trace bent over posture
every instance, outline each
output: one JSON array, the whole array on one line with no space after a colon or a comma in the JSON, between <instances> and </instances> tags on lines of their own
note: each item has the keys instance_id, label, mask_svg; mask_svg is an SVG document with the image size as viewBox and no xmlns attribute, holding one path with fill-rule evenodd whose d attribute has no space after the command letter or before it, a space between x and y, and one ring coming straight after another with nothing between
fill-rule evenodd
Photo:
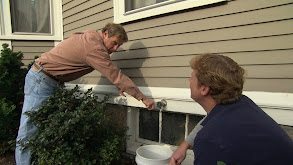
<instances>
[{"instance_id":1,"label":"bent over posture","mask_svg":"<svg viewBox=\"0 0 293 165\"><path fill-rule=\"evenodd\" d=\"M65 82L71 81L95 70L100 72L115 85L117 86L119 93L123 95L124 91L138 100L143 102L148 109L154 109L155 103L144 95L137 87L130 78L123 74L119 68L111 61L109 54L117 50L123 43L128 41L127 35L123 27L119 24L109 23L100 31L90 30L83 32L74 33L51 50L42 54L40 58L36 59L34 64L26 75L24 92L25 96L20 125L18 133L17 141L23 140L25 141L36 133L37 129L32 123L32 122L24 113L28 111L36 111L48 97L54 94L55 90ZM15 154L17 165L28 165L31 161L30 153L28 149L21 150L20 145L17 143Z\"/></svg>"}]
</instances>

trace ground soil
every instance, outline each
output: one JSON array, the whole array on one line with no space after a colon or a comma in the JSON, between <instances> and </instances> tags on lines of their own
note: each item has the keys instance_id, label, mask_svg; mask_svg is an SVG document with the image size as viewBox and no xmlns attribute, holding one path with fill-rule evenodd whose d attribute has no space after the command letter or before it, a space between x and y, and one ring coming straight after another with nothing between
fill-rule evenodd
<instances>
[{"instance_id":1,"label":"ground soil","mask_svg":"<svg viewBox=\"0 0 293 165\"><path fill-rule=\"evenodd\" d=\"M15 165L14 153L9 153L7 154L3 155L5 156L0 156L0 165Z\"/></svg>"}]
</instances>

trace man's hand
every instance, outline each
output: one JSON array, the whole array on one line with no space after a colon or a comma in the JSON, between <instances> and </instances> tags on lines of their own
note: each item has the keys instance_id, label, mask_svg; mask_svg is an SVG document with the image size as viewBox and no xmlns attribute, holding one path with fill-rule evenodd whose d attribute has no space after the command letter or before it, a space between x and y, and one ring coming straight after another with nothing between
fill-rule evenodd
<instances>
[{"instance_id":1,"label":"man's hand","mask_svg":"<svg viewBox=\"0 0 293 165\"><path fill-rule=\"evenodd\" d=\"M147 98L144 98L142 101L145 105L148 110L153 110L155 107L155 102Z\"/></svg>"},{"instance_id":2,"label":"man's hand","mask_svg":"<svg viewBox=\"0 0 293 165\"><path fill-rule=\"evenodd\" d=\"M184 141L171 156L171 158L169 164L170 165L180 165L182 163L186 156L186 152L190 145L185 141Z\"/></svg>"},{"instance_id":3,"label":"man's hand","mask_svg":"<svg viewBox=\"0 0 293 165\"><path fill-rule=\"evenodd\" d=\"M124 93L123 94L124 91L117 87L118 89L119 94L125 97L126 97Z\"/></svg>"}]
</instances>

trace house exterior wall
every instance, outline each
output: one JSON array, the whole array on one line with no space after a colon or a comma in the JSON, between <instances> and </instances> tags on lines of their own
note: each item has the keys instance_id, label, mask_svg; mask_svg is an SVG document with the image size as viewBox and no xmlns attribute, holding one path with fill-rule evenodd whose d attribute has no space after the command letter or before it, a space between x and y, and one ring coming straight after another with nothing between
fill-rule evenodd
<instances>
[{"instance_id":1,"label":"house exterior wall","mask_svg":"<svg viewBox=\"0 0 293 165\"><path fill-rule=\"evenodd\" d=\"M244 88L245 91L255 91L278 92L292 93L293 73L288 71L293 70L293 33L293 22L292 15L293 7L292 0L268 1L262 0L258 1L250 0L236 0L205 7L197 8L136 21L123 24L129 37L129 41L121 46L111 57L115 62L123 71L127 75L139 86L183 88L188 88L191 70L189 66L189 60L196 55L204 53L218 53L229 56L241 65L246 71L246 80ZM113 1L63 1L64 38L67 38L73 32L91 29L101 29L107 22L113 22ZM97 71L95 71L77 80L73 83L88 84L110 85L111 83Z\"/></svg>"},{"instance_id":2,"label":"house exterior wall","mask_svg":"<svg viewBox=\"0 0 293 165\"><path fill-rule=\"evenodd\" d=\"M292 14L293 4L292 0L267 1L263 0L256 1L252 0L235 0L223 3L176 12L125 23L123 25L127 32L129 37L129 41L120 47L111 57L114 61L123 71L127 75L140 87L153 87L179 89L189 89L189 84L188 79L190 76L191 70L189 66L189 60L196 55L208 52L211 53L219 53L231 57L243 67L247 70L244 91L262 91L272 93L283 93L286 98L287 93L292 94L288 98L292 97L293 90L292 86L293 82L293 55L293 19ZM79 1L63 0L62 3L63 31L64 39L69 37L71 33L91 29L101 29L106 23L114 21L112 0L90 1L83 0ZM11 40L13 51L22 51L24 54L24 62L27 66L34 58L34 56L39 56L44 52L50 50L54 45L56 41ZM109 81L98 72L95 71L77 80L72 82L77 84L112 85ZM282 103L281 110L289 114L292 114L292 103ZM284 124L292 125L292 119L288 118ZM278 106L270 105L264 108L279 109ZM279 111L269 110L277 116ZM280 121L284 119L278 117Z\"/></svg>"},{"instance_id":3,"label":"house exterior wall","mask_svg":"<svg viewBox=\"0 0 293 165\"><path fill-rule=\"evenodd\" d=\"M23 58L22 62L23 62L25 66L27 66L34 60L35 56L39 56L43 53L47 51L48 51L54 47L54 41L34 41L24 40L26 41L20 40L13 40L11 41L12 51L16 52L21 51L23 54Z\"/></svg>"}]
</instances>

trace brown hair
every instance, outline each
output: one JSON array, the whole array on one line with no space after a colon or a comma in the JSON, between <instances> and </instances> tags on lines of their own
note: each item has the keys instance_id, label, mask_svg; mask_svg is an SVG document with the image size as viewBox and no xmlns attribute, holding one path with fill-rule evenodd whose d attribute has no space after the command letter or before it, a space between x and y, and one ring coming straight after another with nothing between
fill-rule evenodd
<instances>
[{"instance_id":1,"label":"brown hair","mask_svg":"<svg viewBox=\"0 0 293 165\"><path fill-rule=\"evenodd\" d=\"M206 54L194 57L190 62L190 65L193 69L198 71L196 75L198 80L199 84L208 86L211 89L210 94L213 99L219 104L225 104L233 102L240 99L242 95L243 86L244 82L244 69L240 67L237 63L230 58L222 55Z\"/></svg>"},{"instance_id":2,"label":"brown hair","mask_svg":"<svg viewBox=\"0 0 293 165\"><path fill-rule=\"evenodd\" d=\"M103 28L102 29L103 34L106 31L108 31L108 37L116 36L124 42L127 42L128 41L128 37L126 33L124 27L123 29L122 25L113 23L109 23Z\"/></svg>"}]
</instances>

